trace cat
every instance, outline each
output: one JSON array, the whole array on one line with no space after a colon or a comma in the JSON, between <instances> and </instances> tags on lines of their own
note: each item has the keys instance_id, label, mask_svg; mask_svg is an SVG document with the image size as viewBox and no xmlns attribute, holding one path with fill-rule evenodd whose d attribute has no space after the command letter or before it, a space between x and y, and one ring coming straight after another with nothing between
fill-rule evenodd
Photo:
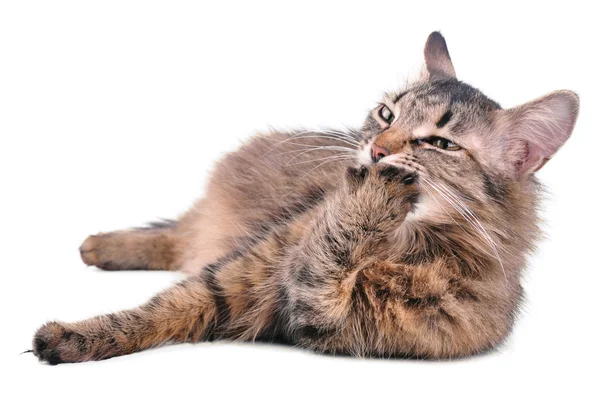
<instances>
[{"instance_id":1,"label":"cat","mask_svg":"<svg viewBox=\"0 0 600 406\"><path fill-rule=\"evenodd\" d=\"M422 75L400 92L388 94L369 114L360 130L275 132L255 136L238 150L223 157L212 174L204 197L177 220L154 223L146 227L89 236L79 248L83 262L106 270L182 270L189 277L136 308L72 323L48 322L35 333L32 351L39 359L51 364L97 360L128 354L167 343L231 340L283 342L320 353L373 357L403 357L437 359L466 357L496 348L509 334L523 296L520 279L528 257L540 237L538 210L541 187L534 175L570 137L580 108L576 93L560 90L512 109L504 109L478 90L458 80L443 36L435 31L426 40Z\"/></svg>"}]
</instances>

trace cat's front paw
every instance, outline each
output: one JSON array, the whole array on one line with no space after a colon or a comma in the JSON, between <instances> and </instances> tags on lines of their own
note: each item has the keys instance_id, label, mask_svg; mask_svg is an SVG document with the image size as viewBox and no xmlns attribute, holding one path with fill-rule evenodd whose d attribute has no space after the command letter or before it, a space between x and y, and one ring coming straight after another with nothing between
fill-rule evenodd
<instances>
[{"instance_id":1,"label":"cat's front paw","mask_svg":"<svg viewBox=\"0 0 600 406\"><path fill-rule=\"evenodd\" d=\"M56 322L49 322L41 327L35 334L33 341L33 353L37 356L40 361L44 361L51 365L72 362L79 362L87 360L89 351L88 340L81 334L75 332L65 324Z\"/></svg>"},{"instance_id":2,"label":"cat's front paw","mask_svg":"<svg viewBox=\"0 0 600 406\"><path fill-rule=\"evenodd\" d=\"M403 185L405 186L412 185L416 182L418 175L417 173L401 167L390 165L383 166L377 166L376 170L381 178L390 186L396 186Z\"/></svg>"},{"instance_id":3,"label":"cat's front paw","mask_svg":"<svg viewBox=\"0 0 600 406\"><path fill-rule=\"evenodd\" d=\"M392 201L395 207L396 202L401 202L401 205L410 211L419 198L418 177L417 172L401 167L390 165L383 166L376 166L376 172L377 181L382 183L383 188L386 190L386 194L389 200Z\"/></svg>"},{"instance_id":4,"label":"cat's front paw","mask_svg":"<svg viewBox=\"0 0 600 406\"><path fill-rule=\"evenodd\" d=\"M350 200L359 202L360 210L371 214L380 213L389 214L395 218L402 218L412 210L419 199L420 193L418 173L407 168L390 165L373 165L369 167L350 168L347 173L348 192L354 197ZM358 210L355 206L354 210Z\"/></svg>"},{"instance_id":5,"label":"cat's front paw","mask_svg":"<svg viewBox=\"0 0 600 406\"><path fill-rule=\"evenodd\" d=\"M348 168L346 176L350 188L356 190L362 186L380 188L382 187L393 194L402 193L408 196L416 191L415 184L418 178L417 172L409 170L405 168L391 165L374 165L369 167L361 166L357 168L353 167Z\"/></svg>"}]
</instances>

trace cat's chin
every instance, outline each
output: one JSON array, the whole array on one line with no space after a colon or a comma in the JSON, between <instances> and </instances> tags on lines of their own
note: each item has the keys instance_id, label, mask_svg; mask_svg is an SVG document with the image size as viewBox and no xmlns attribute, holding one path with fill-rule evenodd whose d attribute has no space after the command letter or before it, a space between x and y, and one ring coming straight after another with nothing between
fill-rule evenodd
<instances>
[{"instance_id":1,"label":"cat's chin","mask_svg":"<svg viewBox=\"0 0 600 406\"><path fill-rule=\"evenodd\" d=\"M438 207L437 203L426 194L421 193L419 197L419 200L414 204L412 209L407 215L403 223L416 223L428 221L434 219L438 214Z\"/></svg>"},{"instance_id":2,"label":"cat's chin","mask_svg":"<svg viewBox=\"0 0 600 406\"><path fill-rule=\"evenodd\" d=\"M401 241L405 241L411 237L419 228L426 224L436 223L438 221L443 222L441 215L439 212L439 207L435 201L425 194L421 194L418 202L414 204L413 208L407 215L404 220L394 233L394 237Z\"/></svg>"}]
</instances>

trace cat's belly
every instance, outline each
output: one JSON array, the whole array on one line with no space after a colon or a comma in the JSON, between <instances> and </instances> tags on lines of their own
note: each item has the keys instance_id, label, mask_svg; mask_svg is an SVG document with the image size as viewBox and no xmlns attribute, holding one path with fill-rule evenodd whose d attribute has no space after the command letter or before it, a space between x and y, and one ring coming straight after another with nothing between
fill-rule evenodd
<instances>
[{"instance_id":1,"label":"cat's belly","mask_svg":"<svg viewBox=\"0 0 600 406\"><path fill-rule=\"evenodd\" d=\"M318 203L324 194L336 187L342 179L345 169L355 162L356 152L341 149L350 146L343 141L313 133L272 133L254 137L242 148L227 155L217 164L207 187L205 197L199 201L179 220L186 237L187 244L184 254L183 271L189 273L198 272L205 266L238 247L243 239L248 239L270 228L274 222L285 221Z\"/></svg>"}]
</instances>

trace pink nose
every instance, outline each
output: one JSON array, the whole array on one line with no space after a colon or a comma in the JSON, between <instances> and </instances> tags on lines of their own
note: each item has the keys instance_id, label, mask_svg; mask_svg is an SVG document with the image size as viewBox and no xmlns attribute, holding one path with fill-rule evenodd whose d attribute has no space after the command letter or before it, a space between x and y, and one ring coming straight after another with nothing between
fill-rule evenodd
<instances>
[{"instance_id":1,"label":"pink nose","mask_svg":"<svg viewBox=\"0 0 600 406\"><path fill-rule=\"evenodd\" d=\"M378 146L377 144L373 143L372 146L372 155L371 153L373 163L377 162L386 156L390 156L390 152L387 148Z\"/></svg>"}]
</instances>

